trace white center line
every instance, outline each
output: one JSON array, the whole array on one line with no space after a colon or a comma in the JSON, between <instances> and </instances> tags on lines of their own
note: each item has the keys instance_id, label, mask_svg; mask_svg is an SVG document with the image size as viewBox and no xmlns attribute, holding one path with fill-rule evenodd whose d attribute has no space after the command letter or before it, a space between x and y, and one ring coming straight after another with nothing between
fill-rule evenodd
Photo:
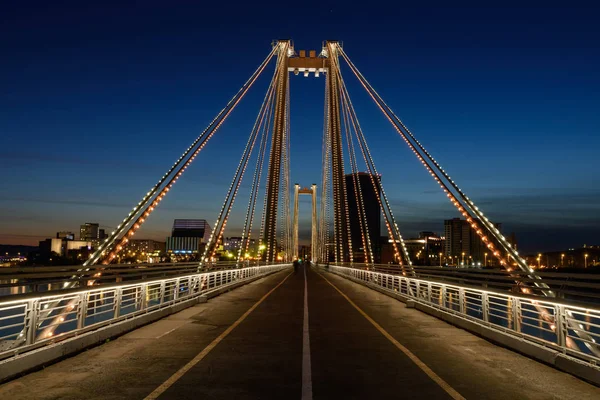
<instances>
[{"instance_id":1,"label":"white center line","mask_svg":"<svg viewBox=\"0 0 600 400\"><path fill-rule=\"evenodd\" d=\"M303 269L304 271L304 310L303 333L303 347L302 370L302 400L312 400L312 382L311 363L310 348L309 325L309 317L307 295L308 297L307 291L306 264Z\"/></svg>"},{"instance_id":2,"label":"white center line","mask_svg":"<svg viewBox=\"0 0 600 400\"><path fill-rule=\"evenodd\" d=\"M174 328L166 332L165 332L160 335L155 338L158 339L174 331L180 327L181 326L178 326Z\"/></svg>"}]
</instances>

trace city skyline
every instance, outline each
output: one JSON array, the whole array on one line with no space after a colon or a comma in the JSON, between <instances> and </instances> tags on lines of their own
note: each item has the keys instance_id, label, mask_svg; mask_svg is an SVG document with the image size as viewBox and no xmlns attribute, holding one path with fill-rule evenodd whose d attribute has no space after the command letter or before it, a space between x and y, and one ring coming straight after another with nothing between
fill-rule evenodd
<instances>
[{"instance_id":1,"label":"city skyline","mask_svg":"<svg viewBox=\"0 0 600 400\"><path fill-rule=\"evenodd\" d=\"M597 243L600 238L599 182L593 162L600 141L597 132L600 81L596 72L600 64L594 43L597 39L591 14L579 9L520 9L519 18L508 10L492 10L505 16L513 30L499 34L484 15L474 20L472 11L452 7L430 11L411 7L402 10L407 25L392 33L389 23L395 7L379 16L382 22L358 29L344 21L362 21L359 11L335 6L314 9L314 18L329 17L332 25L307 34L299 20L281 25L251 9L230 10L231 20L222 25L210 20L200 25L191 22L204 10L190 6L164 14L160 5L152 6L138 19L134 5L108 6L99 16L81 7L36 11L14 8L7 11L2 50L11 56L0 66L4 91L0 96L0 145L7 150L0 161L5 189L0 196L0 244L34 244L63 230L77 231L76 227L88 220L97 222L109 232L115 226L230 97L270 49L271 39L291 37L297 49L319 49L323 38L337 38L384 98L458 183L492 220L501 221L506 232L515 232L520 247L527 251L542 251ZM426 230L442 232L443 220L459 216L346 69L345 76L403 236L409 237ZM165 239L174 218L205 218L213 224L256 113L256 102L264 93L266 81L261 79L223 127L136 237ZM319 181L323 102L323 79L291 77L292 181L304 184ZM269 21L269 28L241 36L231 29L249 11L259 23ZM231 221L243 220L244 194L237 199ZM242 222L231 223L224 235L236 237ZM301 209L301 234L309 226L308 213ZM570 24L573 29L553 30L558 22ZM425 19L431 26L427 32L416 28ZM235 50L218 44L227 39L236 44ZM163 22L160 36L153 32L158 22ZM105 32L105 19L111 20L112 30ZM473 30L479 32L477 39L466 34ZM139 36L125 35L135 30Z\"/></svg>"}]
</instances>

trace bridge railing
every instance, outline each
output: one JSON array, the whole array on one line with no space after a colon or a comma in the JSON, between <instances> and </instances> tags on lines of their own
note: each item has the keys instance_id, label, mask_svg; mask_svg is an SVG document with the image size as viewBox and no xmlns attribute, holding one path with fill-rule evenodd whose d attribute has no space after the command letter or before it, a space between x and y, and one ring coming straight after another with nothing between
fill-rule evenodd
<instances>
[{"instance_id":1,"label":"bridge railing","mask_svg":"<svg viewBox=\"0 0 600 400\"><path fill-rule=\"evenodd\" d=\"M94 286L65 290L58 292L41 292L15 296L10 296L0 299L0 360L43 346L129 319L133 319L181 303L192 300L207 293L289 267L291 264L275 264L231 269L222 269L159 279L120 283L98 287Z\"/></svg>"},{"instance_id":2,"label":"bridge railing","mask_svg":"<svg viewBox=\"0 0 600 400\"><path fill-rule=\"evenodd\" d=\"M461 286L471 286L510 292L515 293L524 293L525 287L528 294L546 297L541 288L534 285L541 280L531 278L526 272L518 270L508 272L504 270L496 269L463 268L449 267L425 266L413 266L414 277L430 280L456 283ZM536 270L536 273L557 297L563 299L584 304L600 305L600 274L557 272L544 272ZM388 273L394 275L401 275L402 271L398 265L382 264L342 263L336 263L336 265L354 268Z\"/></svg>"},{"instance_id":3,"label":"bridge railing","mask_svg":"<svg viewBox=\"0 0 600 400\"><path fill-rule=\"evenodd\" d=\"M600 307L579 306L560 299L542 299L538 297L508 293L493 289L462 286L456 283L431 280L364 268L355 268L330 264L327 268L332 272L378 288L450 314L463 318L556 350L560 352L597 365L600 361Z\"/></svg>"},{"instance_id":4,"label":"bridge railing","mask_svg":"<svg viewBox=\"0 0 600 400\"><path fill-rule=\"evenodd\" d=\"M252 260L237 262L233 261L206 263L201 265L198 261L181 263L145 263L94 265L85 267L80 265L62 266L24 266L0 268L0 297L33 292L45 292L59 290L69 287L84 287L92 284L96 286L109 285L122 282L133 282L145 280L179 276L206 271L212 271L265 265L265 262ZM279 261L268 265L281 264Z\"/></svg>"}]
</instances>

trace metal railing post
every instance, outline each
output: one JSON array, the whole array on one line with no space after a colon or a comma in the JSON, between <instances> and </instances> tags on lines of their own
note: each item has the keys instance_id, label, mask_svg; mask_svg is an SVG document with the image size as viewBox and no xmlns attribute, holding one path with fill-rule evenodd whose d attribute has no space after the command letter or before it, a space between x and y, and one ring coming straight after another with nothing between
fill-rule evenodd
<instances>
[{"instance_id":1,"label":"metal railing post","mask_svg":"<svg viewBox=\"0 0 600 400\"><path fill-rule=\"evenodd\" d=\"M447 299L447 290L446 285L441 285L441 297L442 299L441 304L442 308L447 309L446 303Z\"/></svg>"},{"instance_id":2,"label":"metal railing post","mask_svg":"<svg viewBox=\"0 0 600 400\"><path fill-rule=\"evenodd\" d=\"M160 284L159 295L159 304L163 304L164 302L166 288L165 285L166 285L164 280L162 280Z\"/></svg>"},{"instance_id":3,"label":"metal railing post","mask_svg":"<svg viewBox=\"0 0 600 400\"><path fill-rule=\"evenodd\" d=\"M147 284L142 284L140 288L139 311L144 310L147 308Z\"/></svg>"},{"instance_id":4,"label":"metal railing post","mask_svg":"<svg viewBox=\"0 0 600 400\"><path fill-rule=\"evenodd\" d=\"M115 291L115 298L114 305L115 303L114 317L115 319L119 317L120 316L122 301L122 288L116 288Z\"/></svg>"},{"instance_id":5,"label":"metal railing post","mask_svg":"<svg viewBox=\"0 0 600 400\"><path fill-rule=\"evenodd\" d=\"M177 278L175 282L175 286L173 300L177 300L179 298L180 284L180 278Z\"/></svg>"},{"instance_id":6,"label":"metal railing post","mask_svg":"<svg viewBox=\"0 0 600 400\"><path fill-rule=\"evenodd\" d=\"M516 298L513 298L512 301L513 323L514 330L517 332L521 332L521 311L522 313L520 299Z\"/></svg>"},{"instance_id":7,"label":"metal railing post","mask_svg":"<svg viewBox=\"0 0 600 400\"><path fill-rule=\"evenodd\" d=\"M481 299L482 305L483 321L488 322L489 322L489 297L487 292L482 292Z\"/></svg>"},{"instance_id":8,"label":"metal railing post","mask_svg":"<svg viewBox=\"0 0 600 400\"><path fill-rule=\"evenodd\" d=\"M428 282L427 287L427 300L430 304L432 301L432 286L431 282Z\"/></svg>"},{"instance_id":9,"label":"metal railing post","mask_svg":"<svg viewBox=\"0 0 600 400\"><path fill-rule=\"evenodd\" d=\"M27 315L25 320L26 340L26 344L30 345L35 343L37 327L38 315L38 300L32 300L27 303Z\"/></svg>"},{"instance_id":10,"label":"metal railing post","mask_svg":"<svg viewBox=\"0 0 600 400\"><path fill-rule=\"evenodd\" d=\"M459 309L461 314L465 314L465 291L463 288L459 288Z\"/></svg>"},{"instance_id":11,"label":"metal railing post","mask_svg":"<svg viewBox=\"0 0 600 400\"><path fill-rule=\"evenodd\" d=\"M555 328L557 340L557 344L564 350L566 349L566 341L568 329L567 322L566 307L562 305L557 305L555 309Z\"/></svg>"},{"instance_id":12,"label":"metal railing post","mask_svg":"<svg viewBox=\"0 0 600 400\"><path fill-rule=\"evenodd\" d=\"M88 305L87 299L89 298L89 292L84 292L80 294L79 305L79 307L77 313L77 329L82 329L85 325L85 319L87 315L87 311Z\"/></svg>"}]
</instances>

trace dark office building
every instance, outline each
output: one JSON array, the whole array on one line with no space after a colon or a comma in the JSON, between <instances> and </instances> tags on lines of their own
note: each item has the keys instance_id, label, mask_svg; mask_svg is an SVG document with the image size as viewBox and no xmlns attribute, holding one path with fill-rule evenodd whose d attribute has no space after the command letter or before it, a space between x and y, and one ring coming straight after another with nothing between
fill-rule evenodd
<instances>
[{"instance_id":1,"label":"dark office building","mask_svg":"<svg viewBox=\"0 0 600 400\"><path fill-rule=\"evenodd\" d=\"M444 251L444 255L450 264L461 265L459 264L484 266L487 262L487 266L493 266L496 262L494 257L488 257L488 250L486 246L468 222L459 218L444 221L445 244ZM500 231L501 223L492 223Z\"/></svg>"},{"instance_id":2,"label":"dark office building","mask_svg":"<svg viewBox=\"0 0 600 400\"><path fill-rule=\"evenodd\" d=\"M381 213L380 206L376 194L381 192L380 185L381 176L374 176L377 187L377 193L374 189L370 173L360 172L354 176L351 174L345 175L345 182L347 194L352 246L354 255L354 261L364 261L364 254L358 208L357 195L354 185L354 177L356 177L362 196L369 234L370 240L373 249L373 253L376 262L380 262L380 247Z\"/></svg>"},{"instance_id":3,"label":"dark office building","mask_svg":"<svg viewBox=\"0 0 600 400\"><path fill-rule=\"evenodd\" d=\"M212 231L210 226L206 220L202 219L175 219L174 222L171 236L166 238L166 249L167 253L186 254L200 253L204 251L204 247L209 239Z\"/></svg>"},{"instance_id":4,"label":"dark office building","mask_svg":"<svg viewBox=\"0 0 600 400\"><path fill-rule=\"evenodd\" d=\"M203 238L206 242L210 236L211 229L207 221L203 219L175 219L172 230L172 237L194 237Z\"/></svg>"}]
</instances>

